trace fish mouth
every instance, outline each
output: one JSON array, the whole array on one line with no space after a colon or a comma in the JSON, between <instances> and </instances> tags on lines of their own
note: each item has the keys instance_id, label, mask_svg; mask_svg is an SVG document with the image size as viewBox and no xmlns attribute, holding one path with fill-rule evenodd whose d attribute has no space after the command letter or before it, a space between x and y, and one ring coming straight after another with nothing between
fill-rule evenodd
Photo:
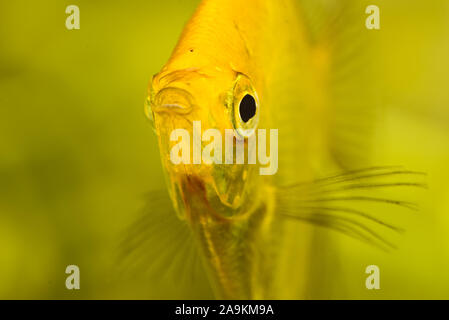
<instances>
[{"instance_id":1,"label":"fish mouth","mask_svg":"<svg viewBox=\"0 0 449 320\"><path fill-rule=\"evenodd\" d=\"M216 182L206 180L195 174L185 174L174 179L174 177L169 178L170 183L169 192L173 202L176 211L179 217L183 220L188 220L193 223L200 220L205 217L215 220L223 220L235 218L241 213L242 208L241 201L242 197L239 193L238 197L233 195L231 197L228 193L220 194L217 190Z\"/></svg>"},{"instance_id":2,"label":"fish mouth","mask_svg":"<svg viewBox=\"0 0 449 320\"><path fill-rule=\"evenodd\" d=\"M186 174L176 179L170 179L171 185L169 188L169 192L173 202L174 206L179 218L183 220L187 220L191 222L197 221L200 216L204 216L207 212L215 216L215 211L211 206L207 194L208 193L206 185L202 179L195 175Z\"/></svg>"}]
</instances>

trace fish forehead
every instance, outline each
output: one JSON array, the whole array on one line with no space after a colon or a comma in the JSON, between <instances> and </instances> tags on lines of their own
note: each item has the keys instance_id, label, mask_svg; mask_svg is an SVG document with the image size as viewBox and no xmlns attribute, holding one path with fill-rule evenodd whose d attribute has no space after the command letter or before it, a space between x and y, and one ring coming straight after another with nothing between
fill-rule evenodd
<instances>
[{"instance_id":1,"label":"fish forehead","mask_svg":"<svg viewBox=\"0 0 449 320\"><path fill-rule=\"evenodd\" d=\"M170 65L164 66L160 73L156 74L153 78L152 84L155 89L159 89L176 84L184 85L187 87L205 87L210 86L221 87L226 90L232 85L232 82L236 76L236 72L229 67L228 68L212 64L208 66L199 68L200 67L195 67L195 63L193 61L187 68L177 69ZM178 58L182 60L182 57Z\"/></svg>"}]
</instances>

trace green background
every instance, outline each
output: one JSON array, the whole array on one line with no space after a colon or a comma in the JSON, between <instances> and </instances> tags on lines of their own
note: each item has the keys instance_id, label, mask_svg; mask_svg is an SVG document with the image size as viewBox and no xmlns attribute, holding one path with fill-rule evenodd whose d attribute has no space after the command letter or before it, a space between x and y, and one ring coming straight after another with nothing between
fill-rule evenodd
<instances>
[{"instance_id":1,"label":"green background","mask_svg":"<svg viewBox=\"0 0 449 320\"><path fill-rule=\"evenodd\" d=\"M207 284L180 285L168 277L155 284L136 274L129 278L117 277L114 270L119 240L140 214L148 190L165 188L157 142L143 111L148 82L168 58L184 25L199 1L175 0L153 1L18 1L0 2L0 298L80 299L87 298L211 298ZM386 53L384 81L386 93L393 97L390 101L408 101L408 108L389 108L376 136L378 158L393 164L400 163L411 169L428 172L429 190L411 195L404 191L403 195L419 202L422 208L419 214L401 213L395 218L408 232L397 240L398 250L388 254L333 233L336 245L317 256L310 286L310 298L449 298L449 114L448 105L449 9L445 1L372 1L381 6L381 42ZM366 291L364 267L376 263L381 269L381 291ZM65 267L72 263L81 268L81 290L71 292L65 288ZM79 5L81 14L81 30L68 31L65 26L65 7L71 4ZM329 261L338 261L338 268Z\"/></svg>"}]
</instances>

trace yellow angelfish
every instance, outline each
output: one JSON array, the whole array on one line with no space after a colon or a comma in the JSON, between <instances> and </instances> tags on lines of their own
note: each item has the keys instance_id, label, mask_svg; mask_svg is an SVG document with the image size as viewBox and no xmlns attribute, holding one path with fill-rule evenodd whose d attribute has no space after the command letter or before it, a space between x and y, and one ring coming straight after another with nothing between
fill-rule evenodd
<instances>
[{"instance_id":1,"label":"yellow angelfish","mask_svg":"<svg viewBox=\"0 0 449 320\"><path fill-rule=\"evenodd\" d=\"M166 172L169 193L180 221L188 227L200 252L207 275L216 297L242 299L307 298L307 276L312 267L308 263L314 226L327 227L381 247L392 247L372 226L387 230L400 230L363 211L363 203L381 203L409 207L413 204L365 193L388 186L420 186L408 177L415 174L400 168L375 166L369 163L369 139L379 103L371 93L378 89L375 52L370 45L376 41L376 34L367 30L363 20L366 1L268 0L203 0L186 26L168 62L150 83L147 114L151 119L158 137L163 166ZM218 129L224 138L226 128L236 131L235 145L242 138L247 155L250 137L257 134L259 129L278 129L278 150L266 148L278 152L278 171L272 175L262 175L259 170L267 164L195 163L194 152L184 155L190 161L174 164L170 156L180 137L173 139L172 133L181 128L193 138L194 122L201 122L200 137L207 129ZM204 149L212 140L197 143L192 139L188 142L194 148ZM163 233L176 233L168 228Z\"/></svg>"}]
</instances>

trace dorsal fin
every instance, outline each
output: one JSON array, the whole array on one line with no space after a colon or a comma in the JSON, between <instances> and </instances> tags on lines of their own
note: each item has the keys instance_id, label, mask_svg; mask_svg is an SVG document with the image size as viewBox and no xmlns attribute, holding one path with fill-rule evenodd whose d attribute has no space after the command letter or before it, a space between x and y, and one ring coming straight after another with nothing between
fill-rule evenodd
<instances>
[{"instance_id":1,"label":"dorsal fin","mask_svg":"<svg viewBox=\"0 0 449 320\"><path fill-rule=\"evenodd\" d=\"M369 160L370 156L372 133L380 106L376 92L379 85L379 78L376 74L376 52L372 49L376 40L376 33L365 28L365 8L363 1L295 0L294 4L296 16L289 15L291 20L285 22L288 34L279 37L284 43L279 45L273 52L277 62L275 71L268 76L268 99L273 128L279 128L279 179L283 182L291 182L292 172L297 172L296 178L311 179L324 169L347 169L372 165Z\"/></svg>"}]
</instances>

